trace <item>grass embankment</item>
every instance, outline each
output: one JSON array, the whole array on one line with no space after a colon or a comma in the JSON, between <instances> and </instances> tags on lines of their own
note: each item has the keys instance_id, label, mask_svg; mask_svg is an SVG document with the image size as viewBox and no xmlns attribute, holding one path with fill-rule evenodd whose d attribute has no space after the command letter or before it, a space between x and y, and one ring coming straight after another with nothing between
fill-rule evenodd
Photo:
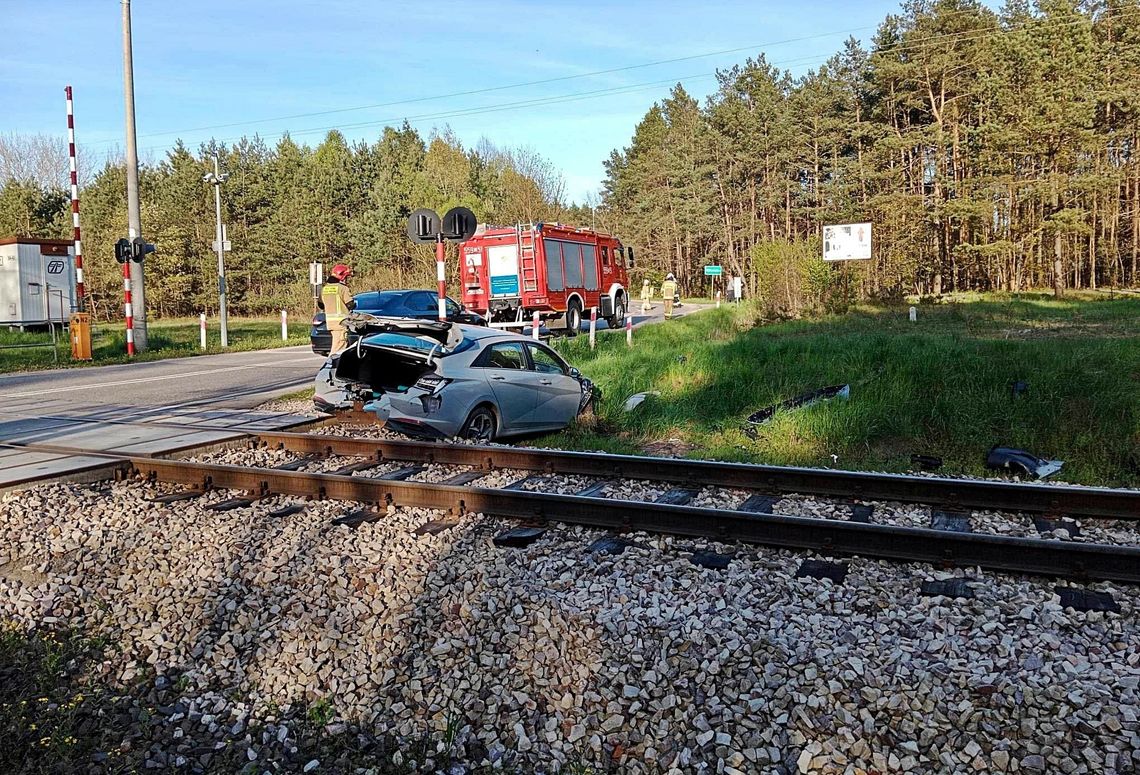
<instances>
[{"instance_id":1,"label":"grass embankment","mask_svg":"<svg viewBox=\"0 0 1140 775\"><path fill-rule=\"evenodd\" d=\"M579 428L536 443L633 453L674 438L689 456L768 463L898 471L909 470L912 452L943 457L943 473L985 474L985 453L994 444L1010 445L1066 462L1057 479L1088 484L1140 486L1140 297L1054 299L1040 294L918 306L918 322L909 322L906 307L860 307L846 315L760 326L752 308L724 307L636 331L632 352L621 335L599 335L597 351L591 352L586 337L560 342L558 348L604 390L597 429ZM815 388L850 382L851 400L828 402L779 414L751 439L741 428L750 412ZM629 415L621 410L627 396L652 389L662 393ZM1028 392L1015 398L1010 387L1016 379L1028 382Z\"/></svg>"},{"instance_id":2,"label":"grass embankment","mask_svg":"<svg viewBox=\"0 0 1140 775\"><path fill-rule=\"evenodd\" d=\"M207 350L200 349L198 319L175 318L148 321L149 349L130 360L126 355L125 332L122 324L96 326L92 336L93 361L73 361L70 356L70 340L66 331L60 333L57 328L59 367L65 367L159 360L168 358L306 344L310 341L308 319L290 320L288 342L281 339L279 318L245 318L231 319L228 326L229 347L222 351L217 321L208 321ZM0 328L0 372L46 369L58 367L53 358L50 332L25 332ZM11 349L4 350L3 345L42 344L47 347Z\"/></svg>"}]
</instances>

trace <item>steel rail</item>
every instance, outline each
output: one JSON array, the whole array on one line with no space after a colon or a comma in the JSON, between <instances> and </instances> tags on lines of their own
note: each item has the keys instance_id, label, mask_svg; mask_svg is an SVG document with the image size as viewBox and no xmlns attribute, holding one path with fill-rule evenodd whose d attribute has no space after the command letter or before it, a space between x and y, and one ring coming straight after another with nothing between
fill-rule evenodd
<instances>
[{"instance_id":1,"label":"steel rail","mask_svg":"<svg viewBox=\"0 0 1140 775\"><path fill-rule=\"evenodd\" d=\"M132 470L152 481L251 491L260 495L278 494L480 513L544 523L552 521L619 531L642 531L735 541L835 555L857 555L888 560L931 563L941 566L977 566L999 571L1094 580L1140 582L1140 547L1110 546L869 524L588 497L398 481L140 457L125 457L119 470Z\"/></svg>"},{"instance_id":2,"label":"steel rail","mask_svg":"<svg viewBox=\"0 0 1140 775\"><path fill-rule=\"evenodd\" d=\"M1106 519L1140 520L1140 490L1006 482L808 468L507 447L359 438L284 432L258 432L254 434L262 444L308 454L318 453L480 467L488 469L505 468L564 474L674 482L680 484L731 487L769 493L798 493L864 500L888 500L927 504L953 509L984 509Z\"/></svg>"}]
</instances>

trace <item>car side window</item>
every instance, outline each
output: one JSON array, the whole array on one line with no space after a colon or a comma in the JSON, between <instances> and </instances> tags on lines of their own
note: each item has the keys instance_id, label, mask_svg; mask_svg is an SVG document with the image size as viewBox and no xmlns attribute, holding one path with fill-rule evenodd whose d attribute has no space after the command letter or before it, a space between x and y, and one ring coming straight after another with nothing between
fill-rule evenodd
<instances>
[{"instance_id":1,"label":"car side window","mask_svg":"<svg viewBox=\"0 0 1140 775\"><path fill-rule=\"evenodd\" d=\"M559 359L550 351L540 345L528 345L529 348L534 370L541 373L564 374L566 373L565 367Z\"/></svg>"},{"instance_id":2,"label":"car side window","mask_svg":"<svg viewBox=\"0 0 1140 775\"><path fill-rule=\"evenodd\" d=\"M449 298L445 297L445 303L446 313L450 318L458 314L460 310L459 304ZM438 306L438 296L436 299Z\"/></svg>"},{"instance_id":3,"label":"car side window","mask_svg":"<svg viewBox=\"0 0 1140 775\"><path fill-rule=\"evenodd\" d=\"M410 309L416 312L430 312L436 309L436 303L437 297L425 291L409 294L405 305Z\"/></svg>"},{"instance_id":4,"label":"car side window","mask_svg":"<svg viewBox=\"0 0 1140 775\"><path fill-rule=\"evenodd\" d=\"M491 368L512 369L523 370L527 368L527 364L522 344L515 342L492 344L488 349L488 354L482 364Z\"/></svg>"}]
</instances>

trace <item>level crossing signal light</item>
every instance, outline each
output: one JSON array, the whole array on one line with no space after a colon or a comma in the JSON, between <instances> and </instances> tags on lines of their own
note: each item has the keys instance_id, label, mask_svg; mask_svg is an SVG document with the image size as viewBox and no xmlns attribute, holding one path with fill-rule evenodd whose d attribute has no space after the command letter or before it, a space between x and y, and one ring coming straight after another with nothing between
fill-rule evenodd
<instances>
[{"instance_id":1,"label":"level crossing signal light","mask_svg":"<svg viewBox=\"0 0 1140 775\"><path fill-rule=\"evenodd\" d=\"M132 260L137 263L141 263L145 255L155 252L156 249L154 245L146 242L141 237L137 237L132 240L124 238L119 239L115 244L115 258L118 263L124 264Z\"/></svg>"}]
</instances>

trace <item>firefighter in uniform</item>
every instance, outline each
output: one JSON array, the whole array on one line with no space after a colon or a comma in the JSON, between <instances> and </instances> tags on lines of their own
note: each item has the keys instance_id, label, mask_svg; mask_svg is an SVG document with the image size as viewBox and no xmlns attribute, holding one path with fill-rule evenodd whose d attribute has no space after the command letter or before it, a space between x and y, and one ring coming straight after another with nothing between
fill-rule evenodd
<instances>
[{"instance_id":1,"label":"firefighter in uniform","mask_svg":"<svg viewBox=\"0 0 1140 775\"><path fill-rule=\"evenodd\" d=\"M343 325L344 319L355 306L355 302L346 283L352 272L346 264L337 264L330 271L330 280L322 288L318 307L325 312L326 325L332 336L330 353L337 353L346 347L346 331Z\"/></svg>"},{"instance_id":2,"label":"firefighter in uniform","mask_svg":"<svg viewBox=\"0 0 1140 775\"><path fill-rule=\"evenodd\" d=\"M649 279L644 279L641 295L643 312L649 312L652 308L653 289L650 283Z\"/></svg>"},{"instance_id":3,"label":"firefighter in uniform","mask_svg":"<svg viewBox=\"0 0 1140 775\"><path fill-rule=\"evenodd\" d=\"M673 273L668 273L665 280L662 284L661 291L664 303L664 315L665 319L671 319L673 312L674 298L677 291L677 285Z\"/></svg>"}]
</instances>

